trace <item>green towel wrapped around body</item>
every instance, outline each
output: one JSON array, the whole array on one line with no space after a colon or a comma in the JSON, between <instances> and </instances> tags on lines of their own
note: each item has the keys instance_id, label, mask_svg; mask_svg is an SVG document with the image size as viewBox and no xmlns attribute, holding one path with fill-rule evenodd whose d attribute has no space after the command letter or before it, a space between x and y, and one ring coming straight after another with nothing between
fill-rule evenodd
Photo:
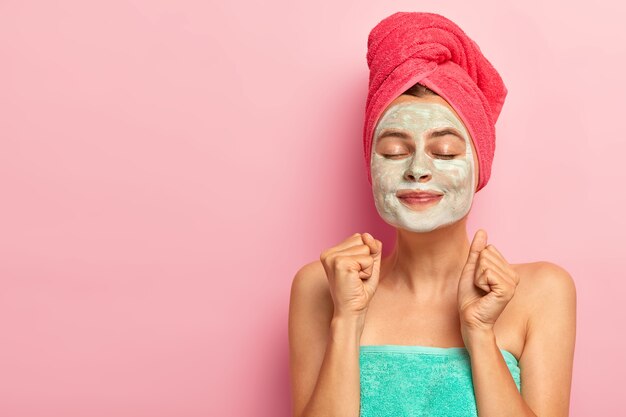
<instances>
[{"instance_id":1,"label":"green towel wrapped around body","mask_svg":"<svg viewBox=\"0 0 626 417\"><path fill-rule=\"evenodd\" d=\"M469 353L465 347L453 347L449 348L421 346L391 345L361 345L360 350L360 362L361 406L360 417L477 417L476 401L473 386ZM506 350L500 349L519 391L520 389L520 371L517 360L513 354Z\"/></svg>"}]
</instances>

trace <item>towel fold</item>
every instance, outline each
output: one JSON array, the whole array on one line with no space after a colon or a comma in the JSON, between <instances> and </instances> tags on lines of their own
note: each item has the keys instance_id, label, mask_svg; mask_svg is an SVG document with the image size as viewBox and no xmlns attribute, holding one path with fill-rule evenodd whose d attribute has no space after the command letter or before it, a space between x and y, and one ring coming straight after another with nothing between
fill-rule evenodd
<instances>
[{"instance_id":1,"label":"towel fold","mask_svg":"<svg viewBox=\"0 0 626 417\"><path fill-rule=\"evenodd\" d=\"M382 113L391 102L414 84L419 83L429 88L446 100L457 113L465 125L475 146L479 165L478 191L485 186L490 177L495 147L495 125L506 97L507 91L502 79L490 62L485 58L477 44L472 40L453 22L439 14L420 12L397 12L380 21L371 31L368 38L367 63L370 71L364 130L364 155L370 184L372 183L371 172L371 151L375 126Z\"/></svg>"}]
</instances>

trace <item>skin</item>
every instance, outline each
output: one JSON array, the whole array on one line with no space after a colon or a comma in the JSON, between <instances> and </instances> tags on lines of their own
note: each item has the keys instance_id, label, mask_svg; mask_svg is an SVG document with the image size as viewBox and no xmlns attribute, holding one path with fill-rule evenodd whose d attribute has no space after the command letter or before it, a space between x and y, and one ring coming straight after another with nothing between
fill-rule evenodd
<instances>
[{"instance_id":1,"label":"skin","mask_svg":"<svg viewBox=\"0 0 626 417\"><path fill-rule=\"evenodd\" d=\"M434 184L460 197L470 184L466 179L459 188L447 187L454 175L450 171L447 182L442 169L437 171L433 160L427 159L432 151L423 130L413 127L409 142L420 152L413 169L408 168L400 176L390 164L387 172L393 179L373 171L373 190L385 220L396 224L396 245L380 262L378 284L362 323L336 317L326 272L320 260L303 265L294 278L291 291L289 319L290 365L295 417L311 417L345 410L349 416L358 408L358 346L390 344L444 347L467 347L471 357L472 372L479 416L489 417L506 416L568 416L576 324L576 292L572 277L561 267L547 261L511 265L496 247L487 243L487 234L481 228L470 243L466 229L468 211L453 209L464 205L448 202L449 216L431 216L425 211L410 214L385 197L399 184L428 187ZM452 115L461 120L450 105L438 96L423 97L400 96L390 104L383 114L397 104L414 102L413 110L425 112L428 104L446 107ZM521 372L522 394L518 391L498 348L508 350L518 359ZM478 167L475 148L470 141L463 158L469 163L470 148L474 167ZM473 168L472 188L477 184L478 172ZM455 200L466 204L471 199L466 195ZM375 240L365 233L367 245L372 245ZM388 151L375 146L372 152L381 153ZM303 412L306 404L313 405Z\"/></svg>"}]
</instances>

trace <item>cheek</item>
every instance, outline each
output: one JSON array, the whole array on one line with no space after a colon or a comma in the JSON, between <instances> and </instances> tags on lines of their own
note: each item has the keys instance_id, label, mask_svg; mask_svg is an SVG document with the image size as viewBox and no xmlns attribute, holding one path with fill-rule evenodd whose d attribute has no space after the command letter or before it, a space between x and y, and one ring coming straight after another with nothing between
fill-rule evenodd
<instances>
[{"instance_id":1,"label":"cheek","mask_svg":"<svg viewBox=\"0 0 626 417\"><path fill-rule=\"evenodd\" d=\"M471 177L470 176L471 166L466 160L435 160L434 163L436 168L444 179L445 178L453 187L460 187L468 183Z\"/></svg>"},{"instance_id":2,"label":"cheek","mask_svg":"<svg viewBox=\"0 0 626 417\"><path fill-rule=\"evenodd\" d=\"M372 172L373 187L377 190L383 191L394 190L397 188L397 184L402 181L403 173L405 170L404 164L398 163L392 163L388 161L382 161L375 155L371 168Z\"/></svg>"}]
</instances>

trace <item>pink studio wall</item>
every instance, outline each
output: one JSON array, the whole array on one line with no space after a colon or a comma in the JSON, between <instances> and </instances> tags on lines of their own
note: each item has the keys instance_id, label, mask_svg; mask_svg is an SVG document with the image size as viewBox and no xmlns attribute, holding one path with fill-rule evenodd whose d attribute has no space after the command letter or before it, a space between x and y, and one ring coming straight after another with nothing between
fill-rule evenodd
<instances>
[{"instance_id":1,"label":"pink studio wall","mask_svg":"<svg viewBox=\"0 0 626 417\"><path fill-rule=\"evenodd\" d=\"M318 258L321 251L353 233L368 231L383 240L388 253L394 232L376 214L362 161L361 132L367 84L366 37L380 19L396 11L420 10L441 13L458 23L479 45L503 77L510 92L497 126L497 149L490 183L477 195L469 222L471 235L481 226L511 263L547 260L565 267L575 278L578 294L578 325L571 416L620 416L626 342L624 331L624 192L624 70L626 47L621 4L531 1L450 2L298 1L251 2L157 1L4 1L0 6L0 413L6 417L289 416L290 406L288 371L287 316L291 279L300 266Z\"/></svg>"}]
</instances>

